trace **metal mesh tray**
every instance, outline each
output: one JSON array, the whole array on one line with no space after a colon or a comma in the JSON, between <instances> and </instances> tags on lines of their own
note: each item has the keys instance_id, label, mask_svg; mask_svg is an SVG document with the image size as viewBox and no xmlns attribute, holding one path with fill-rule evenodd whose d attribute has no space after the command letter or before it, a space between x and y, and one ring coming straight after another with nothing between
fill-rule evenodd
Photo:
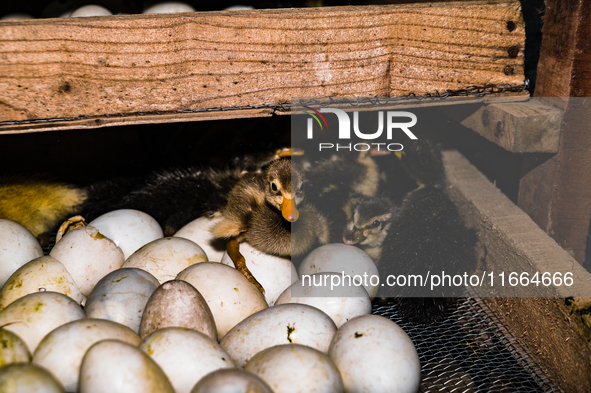
<instances>
[{"instance_id":1,"label":"metal mesh tray","mask_svg":"<svg viewBox=\"0 0 591 393\"><path fill-rule=\"evenodd\" d=\"M549 380L545 373L526 352L481 299L471 298L460 299L454 310L449 312L444 320L426 326L413 324L403 320L396 304L391 303L386 306L374 307L373 314L384 316L401 326L414 342L420 358L422 379L420 392L548 392L560 392L561 390Z\"/></svg>"}]
</instances>

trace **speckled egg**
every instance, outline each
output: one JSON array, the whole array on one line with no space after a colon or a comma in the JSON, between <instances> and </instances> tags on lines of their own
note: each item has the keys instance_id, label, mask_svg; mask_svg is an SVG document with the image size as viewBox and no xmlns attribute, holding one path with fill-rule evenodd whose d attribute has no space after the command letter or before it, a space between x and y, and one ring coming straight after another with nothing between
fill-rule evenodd
<instances>
[{"instance_id":1,"label":"speckled egg","mask_svg":"<svg viewBox=\"0 0 591 393\"><path fill-rule=\"evenodd\" d=\"M221 369L226 369L235 367L230 357L218 343L206 335L190 329L174 327L167 327L153 332L144 338L138 347L145 352L160 366L167 376L175 389L176 393L190 393L191 390L200 379L211 372Z\"/></svg>"},{"instance_id":2,"label":"speckled egg","mask_svg":"<svg viewBox=\"0 0 591 393\"><path fill-rule=\"evenodd\" d=\"M222 346L230 355L238 367L242 367L257 353L272 346L286 344L300 344L312 347L324 353L328 351L329 344L337 329L330 317L316 308L301 304L282 304L260 311L247 318L230 330L221 342Z\"/></svg>"},{"instance_id":3,"label":"speckled egg","mask_svg":"<svg viewBox=\"0 0 591 393\"><path fill-rule=\"evenodd\" d=\"M131 255L125 262L122 267L126 268L129 267L139 268L149 272L158 279L160 283L175 279L179 272L188 267L195 264L208 261L208 258L202 248L195 243L187 239L171 237L166 237L149 243L143 246Z\"/></svg>"},{"instance_id":4,"label":"speckled egg","mask_svg":"<svg viewBox=\"0 0 591 393\"><path fill-rule=\"evenodd\" d=\"M142 318L139 331L142 338L156 330L168 327L180 327L192 329L205 334L213 340L217 341L217 331L213 316L206 301L200 293L190 284L181 280L171 280L163 284L154 291L146 305Z\"/></svg>"}]
</instances>

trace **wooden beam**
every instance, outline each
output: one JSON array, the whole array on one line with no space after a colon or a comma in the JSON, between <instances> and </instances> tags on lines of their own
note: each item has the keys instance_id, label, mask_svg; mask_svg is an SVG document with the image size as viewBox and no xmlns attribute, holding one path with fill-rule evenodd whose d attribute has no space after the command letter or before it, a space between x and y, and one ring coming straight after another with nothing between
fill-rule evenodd
<instances>
[{"instance_id":1,"label":"wooden beam","mask_svg":"<svg viewBox=\"0 0 591 393\"><path fill-rule=\"evenodd\" d=\"M140 113L170 112L225 107L288 103L292 97L354 97L377 96L390 97L441 92L466 88L471 85L520 85L524 82L523 69L524 24L518 0L490 1L379 6L208 12L30 20L0 21L0 127L14 127L9 122L48 119L101 117Z\"/></svg>"},{"instance_id":2,"label":"wooden beam","mask_svg":"<svg viewBox=\"0 0 591 393\"><path fill-rule=\"evenodd\" d=\"M574 98L567 101L566 97L591 97L591 46L591 2L584 0L548 0L544 22L543 37L535 95L539 97L564 97L563 101L555 99L548 101L564 109L558 152L555 156L539 155L529 155L524 157L523 174L520 184L518 204L538 225L581 263L584 258L586 241L591 215L591 161L589 157L591 150L591 103L588 98Z\"/></svg>"},{"instance_id":3,"label":"wooden beam","mask_svg":"<svg viewBox=\"0 0 591 393\"><path fill-rule=\"evenodd\" d=\"M558 153L560 130L563 114L562 110L538 100L533 100L526 102L502 103L493 101L490 105L481 106L467 105L443 109L445 114L510 152L519 153Z\"/></svg>"},{"instance_id":4,"label":"wooden beam","mask_svg":"<svg viewBox=\"0 0 591 393\"><path fill-rule=\"evenodd\" d=\"M565 392L591 392L591 345L588 339L591 329L591 324L585 321L585 315L565 303L565 296L588 295L591 290L591 275L552 239L543 232L523 211L516 206L459 153L455 151L448 151L442 154L450 187L450 192L470 226L474 227L485 250L480 270L498 273L541 271L572 271L576 283L570 287L558 287L551 297L540 297L540 291L533 291L534 287L523 287L513 292L516 297L511 297L511 288L496 294L489 288L486 301L496 314L527 351ZM576 303L585 303L588 308L590 299L576 299ZM476 289L482 293L482 288Z\"/></svg>"}]
</instances>

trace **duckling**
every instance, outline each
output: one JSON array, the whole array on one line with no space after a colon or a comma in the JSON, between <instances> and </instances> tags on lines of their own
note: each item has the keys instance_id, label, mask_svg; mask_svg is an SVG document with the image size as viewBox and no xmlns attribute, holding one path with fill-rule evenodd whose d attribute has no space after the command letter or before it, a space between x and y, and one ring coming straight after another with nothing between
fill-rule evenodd
<instances>
[{"instance_id":1,"label":"duckling","mask_svg":"<svg viewBox=\"0 0 591 393\"><path fill-rule=\"evenodd\" d=\"M347 223L343 237L343 243L350 245L356 245L362 249L377 263L379 263L383 244L388 235L390 228L398 210L398 207L394 205L390 199L383 197L358 197L351 200L348 210L353 210L348 214L350 218Z\"/></svg>"},{"instance_id":2,"label":"duckling","mask_svg":"<svg viewBox=\"0 0 591 393\"><path fill-rule=\"evenodd\" d=\"M227 203L220 211L221 217L212 229L212 233L219 238L229 239L227 247L228 253L239 270L263 292L264 290L246 268L244 257L238 252L238 244L245 241L255 248L270 254L286 257L301 255L317 243L326 244L329 239L328 223L325 217L319 213L313 205L302 203L305 195L301 189L303 182L303 171L288 158L281 158L266 165L261 173L250 173L241 178L229 193Z\"/></svg>"},{"instance_id":3,"label":"duckling","mask_svg":"<svg viewBox=\"0 0 591 393\"><path fill-rule=\"evenodd\" d=\"M352 196L374 196L378 189L380 173L375 162L368 152L345 152L341 154L334 154L324 159L310 160L305 163L305 183L306 197L327 219L330 225L330 242L339 242L342 238L342 229L346 224L347 220L346 209Z\"/></svg>"},{"instance_id":4,"label":"duckling","mask_svg":"<svg viewBox=\"0 0 591 393\"><path fill-rule=\"evenodd\" d=\"M418 186L404 197L399 207L394 206L388 199L364 198L354 200L352 205L353 216L343 241L350 244L359 243L364 236L371 238L372 244L367 243L369 251L379 256L377 264L384 282L389 275L414 275L421 274L424 278L428 272L439 274L443 271L450 275L468 273L472 271L476 264L475 246L477 241L475 232L467 227L460 214L457 206L447 192L445 175L439 145L424 136L414 143L408 143L403 154L397 156L408 175L414 179ZM461 296L460 290L442 290L437 294L441 297L417 297L422 289L409 286L403 288L383 286L380 296L392 298L399 304L401 312L407 320L421 324L429 324L441 319L456 302L453 297ZM374 217L381 218L372 229Z\"/></svg>"}]
</instances>

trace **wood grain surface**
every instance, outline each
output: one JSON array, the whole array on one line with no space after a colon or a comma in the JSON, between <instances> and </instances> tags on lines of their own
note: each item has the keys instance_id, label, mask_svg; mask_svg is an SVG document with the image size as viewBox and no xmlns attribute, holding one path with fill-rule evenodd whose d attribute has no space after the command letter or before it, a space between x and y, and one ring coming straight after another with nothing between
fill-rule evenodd
<instances>
[{"instance_id":1,"label":"wood grain surface","mask_svg":"<svg viewBox=\"0 0 591 393\"><path fill-rule=\"evenodd\" d=\"M34 120L168 112L209 108L288 103L292 97L359 96L402 96L411 93L422 94L486 84L523 84L523 64L524 26L518 1L477 1L471 2L377 6L265 10L51 19L0 22L0 127L15 125L9 122Z\"/></svg>"},{"instance_id":2,"label":"wood grain surface","mask_svg":"<svg viewBox=\"0 0 591 393\"><path fill-rule=\"evenodd\" d=\"M523 175L520 184L518 204L538 225L582 264L585 257L586 240L591 218L591 134L589 130L591 126L591 72L589 65L591 61L591 2L584 0L549 0L547 4L535 95L564 110L558 153L552 156L544 155L528 155L524 157Z\"/></svg>"}]
</instances>

